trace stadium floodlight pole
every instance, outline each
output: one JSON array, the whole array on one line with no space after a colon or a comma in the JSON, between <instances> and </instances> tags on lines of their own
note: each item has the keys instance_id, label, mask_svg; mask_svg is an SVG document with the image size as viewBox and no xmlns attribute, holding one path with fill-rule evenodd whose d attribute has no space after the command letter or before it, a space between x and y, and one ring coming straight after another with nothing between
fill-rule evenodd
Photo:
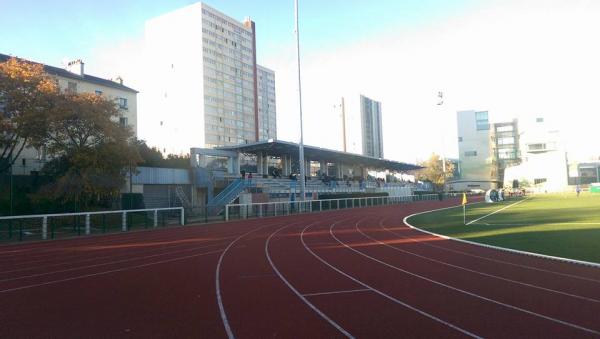
<instances>
[{"instance_id":1,"label":"stadium floodlight pole","mask_svg":"<svg viewBox=\"0 0 600 339\"><path fill-rule=\"evenodd\" d=\"M444 140L443 135L444 131L442 130L441 136L442 140L442 146L441 153L442 161L443 181L444 185L443 190L445 190L446 178L446 166L445 161L446 161L445 157L444 146ZM441 108L443 104L444 103L443 98L443 92L439 91L437 97L438 95L438 101L437 105ZM442 111L441 109L439 110Z\"/></svg>"},{"instance_id":2,"label":"stadium floodlight pole","mask_svg":"<svg viewBox=\"0 0 600 339\"><path fill-rule=\"evenodd\" d=\"M304 156L303 133L302 103L301 84L301 79L300 56L299 30L298 11L298 0L294 0L295 16L295 29L296 41L297 63L298 85L298 100L299 106L300 128L299 155L300 179L300 192L301 196L300 201L305 201L305 167Z\"/></svg>"}]
</instances>

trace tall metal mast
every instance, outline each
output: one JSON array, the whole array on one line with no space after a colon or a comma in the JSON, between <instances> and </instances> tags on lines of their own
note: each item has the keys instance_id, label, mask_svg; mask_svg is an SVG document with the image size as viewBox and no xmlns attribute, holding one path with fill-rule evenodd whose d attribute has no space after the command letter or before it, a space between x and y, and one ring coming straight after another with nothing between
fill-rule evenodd
<instances>
[{"instance_id":1,"label":"tall metal mast","mask_svg":"<svg viewBox=\"0 0 600 339\"><path fill-rule=\"evenodd\" d=\"M300 201L305 200L305 169L303 137L302 99L301 88L301 76L300 57L300 53L298 12L298 0L294 0L295 14L295 26L296 40L297 62L298 84L298 90L300 125L299 157L300 175L300 190L301 196Z\"/></svg>"}]
</instances>

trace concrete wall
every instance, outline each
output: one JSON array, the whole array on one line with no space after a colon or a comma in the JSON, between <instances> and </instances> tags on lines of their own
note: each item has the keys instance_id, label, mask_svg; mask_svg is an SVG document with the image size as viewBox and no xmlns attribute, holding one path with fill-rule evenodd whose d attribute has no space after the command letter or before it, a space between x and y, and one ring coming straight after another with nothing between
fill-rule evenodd
<instances>
[{"instance_id":1,"label":"concrete wall","mask_svg":"<svg viewBox=\"0 0 600 339\"><path fill-rule=\"evenodd\" d=\"M491 135L491 126L487 129L477 129L476 116L477 112L473 110L468 111L461 111L457 112L457 117L459 156L461 171L461 181L471 181L492 182L497 180L496 166L494 163L494 156L492 152L490 139Z\"/></svg>"}]
</instances>

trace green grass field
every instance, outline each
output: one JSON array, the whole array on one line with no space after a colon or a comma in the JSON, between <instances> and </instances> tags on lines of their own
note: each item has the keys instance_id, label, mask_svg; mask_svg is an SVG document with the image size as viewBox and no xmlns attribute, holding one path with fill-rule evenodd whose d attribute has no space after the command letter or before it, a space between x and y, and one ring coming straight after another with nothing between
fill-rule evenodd
<instances>
[{"instance_id":1,"label":"green grass field","mask_svg":"<svg viewBox=\"0 0 600 339\"><path fill-rule=\"evenodd\" d=\"M467 223L473 222L469 225L464 225L462 206L450 209L428 213L412 217L407 221L416 227L457 238L508 248L574 259L600 263L600 194L582 193L580 197L573 194L551 194L537 195L519 200L515 199L499 203L490 204L480 203L467 206ZM506 208L492 215L487 214Z\"/></svg>"}]
</instances>

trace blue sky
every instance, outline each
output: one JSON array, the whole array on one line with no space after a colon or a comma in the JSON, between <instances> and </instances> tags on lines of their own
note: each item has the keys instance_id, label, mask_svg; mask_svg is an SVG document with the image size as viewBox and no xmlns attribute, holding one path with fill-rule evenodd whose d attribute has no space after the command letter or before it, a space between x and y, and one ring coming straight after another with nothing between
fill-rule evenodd
<instances>
[{"instance_id":1,"label":"blue sky","mask_svg":"<svg viewBox=\"0 0 600 339\"><path fill-rule=\"evenodd\" d=\"M600 67L600 46L595 42L600 31L600 0L376 0L300 0L305 141L309 144L340 150L341 143L340 118L332 109L342 95L361 93L382 101L383 113L384 154L387 158L412 162L429 156L431 152L443 152L450 156L457 156L456 111L465 109L488 110L495 121L524 120L542 116L559 126L570 158L586 159L599 156L597 145L588 141L600 124L600 106L596 100ZM0 0L0 52L58 66L64 58L83 58L88 73L108 78L121 74L128 85L140 90L138 115L143 123L144 84L154 80L151 74L139 64L143 42L144 22L148 19L195 2L191 0L78 0ZM248 15L256 22L258 38L258 62L276 71L278 139L298 141L297 82L293 46L293 0L263 0L243 1L207 0L207 4L241 21ZM436 93L441 90L445 93L444 107L436 106ZM424 130L444 137L423 138ZM152 141L153 136L140 133L141 138ZM329 127L328 133L321 132L324 125Z\"/></svg>"},{"instance_id":2,"label":"blue sky","mask_svg":"<svg viewBox=\"0 0 600 339\"><path fill-rule=\"evenodd\" d=\"M126 40L143 36L144 20L195 2L191 0L163 0L159 1L133 0L78 1L68 0L53 0L21 1L5 0L0 11L0 21L5 29L0 30L0 53L11 54L57 66L66 57L88 59L95 49L101 49ZM473 4L474 0L367 1L359 0L330 0L326 1L300 0L303 52L308 53L324 48L333 48L392 29L428 24L458 13ZM293 1L270 0L260 1L241 1L209 0L207 4L239 20L249 15L257 23L259 60L277 53L279 48L293 39Z\"/></svg>"}]
</instances>

